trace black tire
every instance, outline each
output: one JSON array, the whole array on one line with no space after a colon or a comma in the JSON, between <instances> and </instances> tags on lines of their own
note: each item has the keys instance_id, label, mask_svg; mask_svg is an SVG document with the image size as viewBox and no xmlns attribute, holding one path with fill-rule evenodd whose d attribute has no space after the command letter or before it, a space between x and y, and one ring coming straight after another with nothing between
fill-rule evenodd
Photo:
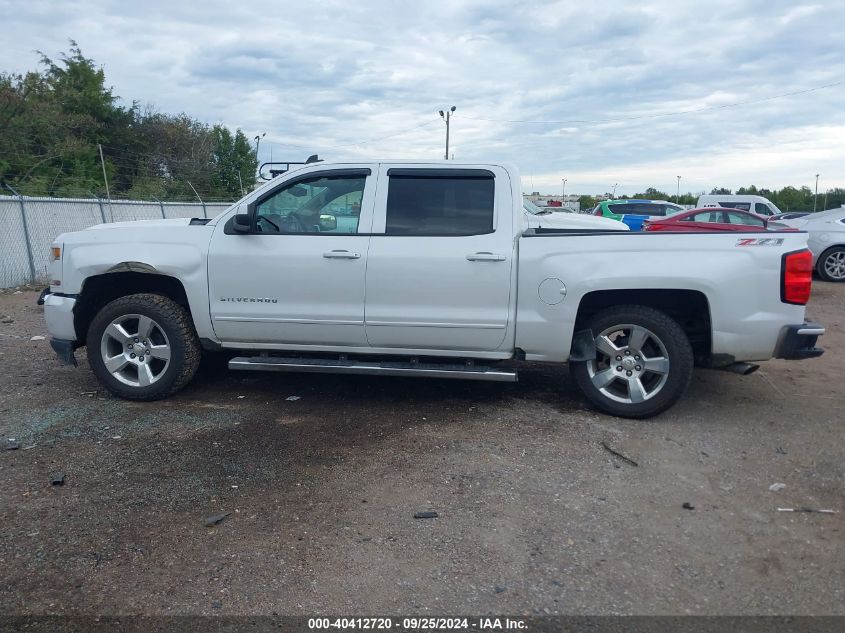
<instances>
[{"instance_id":1,"label":"black tire","mask_svg":"<svg viewBox=\"0 0 845 633\"><path fill-rule=\"evenodd\" d=\"M622 363L635 363L633 354L626 356L625 351L614 357L597 351L598 360L594 361L571 363L571 373L579 389L588 401L603 412L620 417L639 419L655 416L675 404L687 389L691 381L694 363L693 350L685 333L675 321L663 312L642 305L623 305L605 309L594 315L578 327L591 329L596 340L603 333L618 327L620 331L625 332L623 326L630 325L647 330L649 335L643 347L649 351L649 359L641 349L644 361L627 369ZM640 389L645 392L643 385L654 385L654 393L636 403L630 393L635 389L627 385L639 377ZM658 358L665 358L669 363L660 362L660 372L651 372L644 366ZM630 334L615 339L621 342L620 350L627 349L626 343L633 335L633 330L629 330ZM594 382L593 375L599 384L612 375L611 382L602 391ZM630 400L626 402L617 401L614 397ZM606 366L607 359L613 361L612 366ZM659 345L665 350L658 353Z\"/></svg>"},{"instance_id":2,"label":"black tire","mask_svg":"<svg viewBox=\"0 0 845 633\"><path fill-rule=\"evenodd\" d=\"M819 257L817 261L816 268L818 274L821 279L830 282L841 282L845 281L845 275L839 276L833 275L828 271L826 266L830 260L832 265L832 258L837 258L840 262L845 256L845 246L835 246L824 251Z\"/></svg>"},{"instance_id":3,"label":"black tire","mask_svg":"<svg viewBox=\"0 0 845 633\"><path fill-rule=\"evenodd\" d=\"M86 340L88 361L99 381L110 391L119 397L131 400L150 401L168 397L186 386L196 373L201 357L201 347L189 313L186 309L165 296L144 293L125 296L110 302L99 311L89 326ZM128 315L139 315L151 319L157 328L153 334L159 337L164 337L169 356L166 362L145 357L149 366L156 362L161 371L151 384L140 386L140 368L136 365L139 385L135 386L122 382L106 367L104 333L113 322ZM121 346L110 340L108 344L123 350ZM149 342L154 343L152 334Z\"/></svg>"}]
</instances>

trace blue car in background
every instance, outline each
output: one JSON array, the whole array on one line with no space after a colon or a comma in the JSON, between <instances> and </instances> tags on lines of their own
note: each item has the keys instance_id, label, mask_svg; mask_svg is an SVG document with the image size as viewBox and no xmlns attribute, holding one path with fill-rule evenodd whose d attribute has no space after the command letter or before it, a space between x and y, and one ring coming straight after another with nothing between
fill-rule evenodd
<instances>
[{"instance_id":1,"label":"blue car in background","mask_svg":"<svg viewBox=\"0 0 845 633\"><path fill-rule=\"evenodd\" d=\"M685 208L679 205L665 201L657 200L629 199L609 200L600 202L593 210L593 215L605 217L621 221L628 225L631 231L640 231L644 222L650 219L667 217L686 210Z\"/></svg>"}]
</instances>

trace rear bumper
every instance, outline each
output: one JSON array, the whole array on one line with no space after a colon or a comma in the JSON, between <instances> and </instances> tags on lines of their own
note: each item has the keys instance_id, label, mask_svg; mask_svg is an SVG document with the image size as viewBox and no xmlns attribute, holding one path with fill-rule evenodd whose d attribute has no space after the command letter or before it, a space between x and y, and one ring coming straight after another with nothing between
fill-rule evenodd
<instances>
[{"instance_id":1,"label":"rear bumper","mask_svg":"<svg viewBox=\"0 0 845 633\"><path fill-rule=\"evenodd\" d=\"M817 323L810 322L805 324L787 326L784 330L775 353L776 358L795 360L820 357L825 351L816 347L818 337L825 333L825 328Z\"/></svg>"}]
</instances>

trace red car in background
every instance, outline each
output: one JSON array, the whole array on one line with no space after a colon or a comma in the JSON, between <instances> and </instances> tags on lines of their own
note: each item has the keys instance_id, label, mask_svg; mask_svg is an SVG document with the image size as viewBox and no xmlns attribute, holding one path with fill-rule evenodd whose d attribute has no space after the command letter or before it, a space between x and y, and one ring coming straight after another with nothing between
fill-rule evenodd
<instances>
[{"instance_id":1,"label":"red car in background","mask_svg":"<svg viewBox=\"0 0 845 633\"><path fill-rule=\"evenodd\" d=\"M744 232L767 231L769 227L767 219L749 212L731 208L708 207L694 209L663 218L650 220L643 223L643 231L739 231ZM777 225L778 229L786 228L785 226Z\"/></svg>"}]
</instances>

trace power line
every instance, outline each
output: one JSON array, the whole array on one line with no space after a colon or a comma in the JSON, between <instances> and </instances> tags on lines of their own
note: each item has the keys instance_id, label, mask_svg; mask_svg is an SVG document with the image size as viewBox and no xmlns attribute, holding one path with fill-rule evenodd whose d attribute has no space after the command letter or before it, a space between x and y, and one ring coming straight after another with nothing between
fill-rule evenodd
<instances>
[{"instance_id":1,"label":"power line","mask_svg":"<svg viewBox=\"0 0 845 633\"><path fill-rule=\"evenodd\" d=\"M272 139L271 143L285 147L292 147L306 149L316 149L325 150L342 149L355 146L365 145L378 142L414 131L432 125L438 121L434 118L433 120L402 130L381 137L364 140L356 142L330 146L326 146L315 144L306 145L280 142Z\"/></svg>"},{"instance_id":2,"label":"power line","mask_svg":"<svg viewBox=\"0 0 845 633\"><path fill-rule=\"evenodd\" d=\"M775 95L768 97L694 109L660 113L601 119L544 120L530 120L496 119L463 115L463 118L474 120L490 122L540 124L596 124L684 115L716 110L733 108L770 101L782 98L800 95L839 86L845 85L845 80L801 90Z\"/></svg>"}]
</instances>

